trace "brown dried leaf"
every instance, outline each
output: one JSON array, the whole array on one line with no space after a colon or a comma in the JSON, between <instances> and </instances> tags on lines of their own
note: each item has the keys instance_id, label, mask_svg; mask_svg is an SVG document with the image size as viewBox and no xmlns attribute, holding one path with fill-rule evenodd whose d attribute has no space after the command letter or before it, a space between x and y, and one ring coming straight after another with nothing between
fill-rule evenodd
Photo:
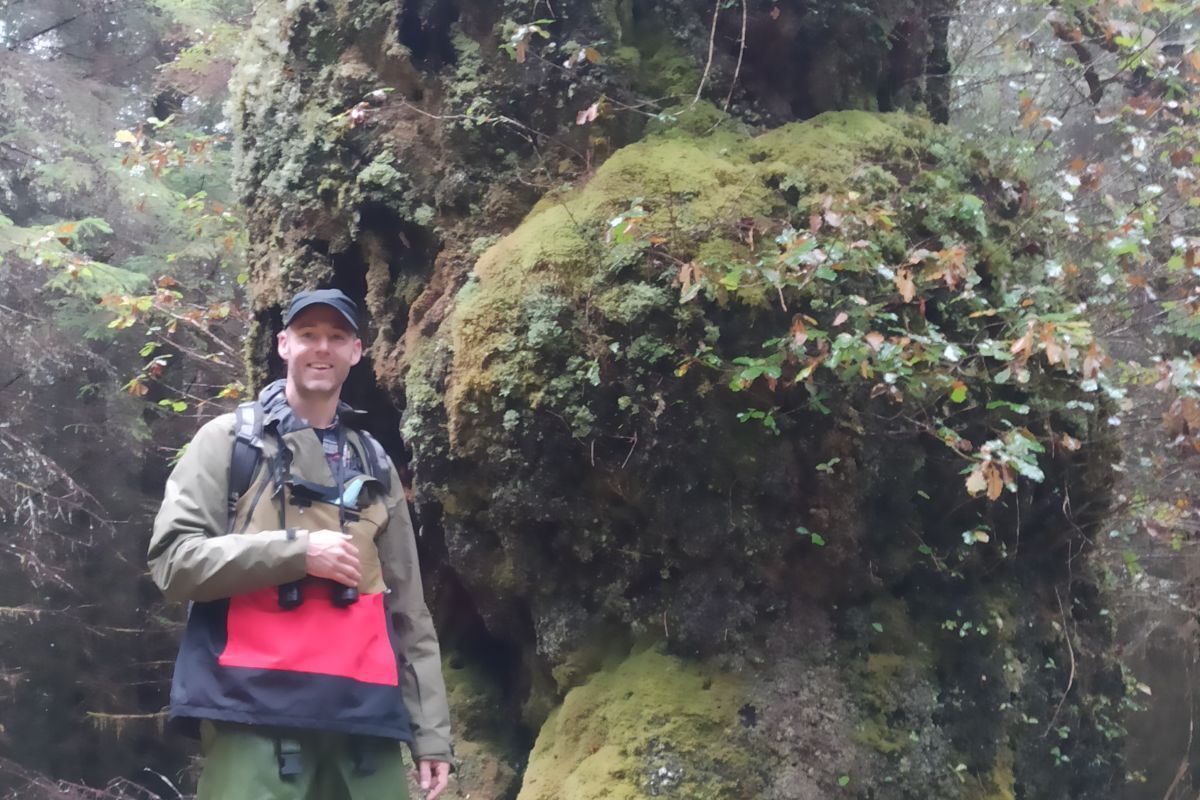
<instances>
[{"instance_id":1,"label":"brown dried leaf","mask_svg":"<svg viewBox=\"0 0 1200 800\"><path fill-rule=\"evenodd\" d=\"M916 290L911 271L908 267L897 269L894 280L895 284L905 302L911 302L915 296Z\"/></svg>"},{"instance_id":2,"label":"brown dried leaf","mask_svg":"<svg viewBox=\"0 0 1200 800\"><path fill-rule=\"evenodd\" d=\"M1084 359L1082 366L1082 371L1084 379L1092 379L1097 378L1102 362L1097 343L1093 340Z\"/></svg>"},{"instance_id":3,"label":"brown dried leaf","mask_svg":"<svg viewBox=\"0 0 1200 800\"><path fill-rule=\"evenodd\" d=\"M955 245L944 250L940 251L937 255L938 262L943 271L943 278L948 288L952 291L956 290L959 284L964 282L968 274L968 269L966 265L966 248L962 245Z\"/></svg>"},{"instance_id":4,"label":"brown dried leaf","mask_svg":"<svg viewBox=\"0 0 1200 800\"><path fill-rule=\"evenodd\" d=\"M876 331L872 331L865 335L864 339L872 350L874 352L878 353L886 338L882 334Z\"/></svg>"},{"instance_id":5,"label":"brown dried leaf","mask_svg":"<svg viewBox=\"0 0 1200 800\"><path fill-rule=\"evenodd\" d=\"M1031 322L1025 334L1014 342L1010 349L1010 354L1028 356L1031 351L1033 338L1034 326Z\"/></svg>"},{"instance_id":6,"label":"brown dried leaf","mask_svg":"<svg viewBox=\"0 0 1200 800\"><path fill-rule=\"evenodd\" d=\"M996 464L990 462L985 465L985 469L987 485L987 495L990 500L994 501L999 498L1003 490L1005 482L1002 475L1001 471Z\"/></svg>"},{"instance_id":7,"label":"brown dried leaf","mask_svg":"<svg viewBox=\"0 0 1200 800\"><path fill-rule=\"evenodd\" d=\"M792 343L794 347L799 348L803 347L808 338L807 329L801 316L798 314L793 317L791 328Z\"/></svg>"},{"instance_id":8,"label":"brown dried leaf","mask_svg":"<svg viewBox=\"0 0 1200 800\"><path fill-rule=\"evenodd\" d=\"M987 487L987 482L983 471L984 463L978 463L968 476L966 480L966 489L971 496L976 496L983 492Z\"/></svg>"}]
</instances>

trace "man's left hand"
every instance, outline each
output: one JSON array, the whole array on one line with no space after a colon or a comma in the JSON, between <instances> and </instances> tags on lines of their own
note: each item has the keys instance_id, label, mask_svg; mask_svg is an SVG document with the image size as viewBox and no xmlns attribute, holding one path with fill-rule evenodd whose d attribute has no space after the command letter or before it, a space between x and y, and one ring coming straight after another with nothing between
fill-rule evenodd
<instances>
[{"instance_id":1,"label":"man's left hand","mask_svg":"<svg viewBox=\"0 0 1200 800\"><path fill-rule=\"evenodd\" d=\"M450 769L450 764L444 761L434 760L421 760L418 765L419 786L425 794L425 800L435 800L447 786Z\"/></svg>"}]
</instances>

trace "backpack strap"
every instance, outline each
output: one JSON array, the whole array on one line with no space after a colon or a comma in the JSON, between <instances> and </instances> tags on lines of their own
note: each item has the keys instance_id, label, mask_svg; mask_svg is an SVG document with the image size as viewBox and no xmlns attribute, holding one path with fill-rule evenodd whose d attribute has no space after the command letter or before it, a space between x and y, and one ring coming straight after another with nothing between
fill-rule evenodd
<instances>
[{"instance_id":1,"label":"backpack strap","mask_svg":"<svg viewBox=\"0 0 1200 800\"><path fill-rule=\"evenodd\" d=\"M356 429L355 431L360 440L362 450L365 456L365 467L368 474L380 482L386 494L391 492L391 476L387 454L380 443L372 436L364 430Z\"/></svg>"},{"instance_id":2,"label":"backpack strap","mask_svg":"<svg viewBox=\"0 0 1200 800\"><path fill-rule=\"evenodd\" d=\"M250 486L262 457L263 447L262 435L264 420L264 412L258 401L250 401L238 405L235 411L235 436L231 457L228 492L229 523L231 527L236 515L237 502Z\"/></svg>"},{"instance_id":3,"label":"backpack strap","mask_svg":"<svg viewBox=\"0 0 1200 800\"><path fill-rule=\"evenodd\" d=\"M235 411L235 436L231 457L228 496L229 524L231 529L236 516L236 504L251 485L264 454L263 434L265 414L260 402L250 401L238 405ZM386 494L391 492L391 477L387 453L378 441L363 429L355 429L365 461L364 466L368 474L380 482ZM285 447L280 447L280 454L285 456L285 461L290 461L290 451ZM277 475L276 483L281 486L283 482ZM286 474L287 465L281 464ZM257 505L257 496L251 506Z\"/></svg>"}]
</instances>

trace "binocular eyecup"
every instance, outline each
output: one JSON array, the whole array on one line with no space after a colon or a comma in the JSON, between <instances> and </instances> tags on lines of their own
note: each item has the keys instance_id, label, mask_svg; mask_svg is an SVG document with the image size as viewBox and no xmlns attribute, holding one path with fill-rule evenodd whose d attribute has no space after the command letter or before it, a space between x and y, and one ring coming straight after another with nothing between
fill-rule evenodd
<instances>
[{"instance_id":1,"label":"binocular eyecup","mask_svg":"<svg viewBox=\"0 0 1200 800\"><path fill-rule=\"evenodd\" d=\"M278 604L282 610L292 610L300 606L304 600L300 581L294 581L278 586ZM359 598L358 588L331 581L331 601L334 606L341 608L347 607L357 602Z\"/></svg>"}]
</instances>

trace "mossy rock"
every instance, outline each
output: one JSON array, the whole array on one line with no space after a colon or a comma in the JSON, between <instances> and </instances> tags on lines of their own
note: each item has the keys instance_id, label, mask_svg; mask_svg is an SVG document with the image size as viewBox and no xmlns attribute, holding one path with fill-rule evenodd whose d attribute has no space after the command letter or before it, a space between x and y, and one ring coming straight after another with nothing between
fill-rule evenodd
<instances>
[{"instance_id":1,"label":"mossy rock","mask_svg":"<svg viewBox=\"0 0 1200 800\"><path fill-rule=\"evenodd\" d=\"M682 661L649 647L608 664L583 685L568 692L561 705L544 724L531 753L519 800L594 800L628 800L661 794L681 798L740 797L759 782L751 755L728 745L738 725L738 710L744 703L742 680L721 671Z\"/></svg>"},{"instance_id":2,"label":"mossy rock","mask_svg":"<svg viewBox=\"0 0 1200 800\"><path fill-rule=\"evenodd\" d=\"M604 243L612 219L640 199L640 228L676 236L704 254L741 247L726 225L730 216L751 218L787 210L795 204L780 187L785 179L804 186L806 197L855 184L861 165L887 157L911 160L929 126L913 117L838 111L752 137L704 123L705 136L677 127L620 149L577 192L547 194L516 230L485 252L474 268L474 280L461 292L450 322L454 359L447 395L451 443L465 449L481 440L463 433L464 425L477 420L476 405L492 405L502 416L504 399L534 393L546 377L536 374L523 333L539 320L554 320L607 284L616 292L630 291L617 276L620 250ZM612 309L614 322L628 321L629 309L617 310L610 294L599 298ZM676 302L664 295L659 307L665 309Z\"/></svg>"}]
</instances>

